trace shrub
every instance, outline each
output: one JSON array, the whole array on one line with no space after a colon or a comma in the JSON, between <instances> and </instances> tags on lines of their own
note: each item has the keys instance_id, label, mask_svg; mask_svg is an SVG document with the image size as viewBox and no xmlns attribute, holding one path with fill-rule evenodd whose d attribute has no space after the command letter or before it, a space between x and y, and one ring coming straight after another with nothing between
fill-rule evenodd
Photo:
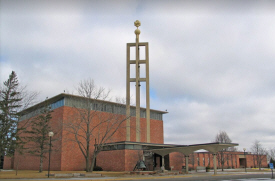
<instances>
[{"instance_id":1,"label":"shrub","mask_svg":"<svg viewBox=\"0 0 275 181\"><path fill-rule=\"evenodd\" d=\"M93 169L93 171L103 171L102 167L98 166L95 166Z\"/></svg>"}]
</instances>

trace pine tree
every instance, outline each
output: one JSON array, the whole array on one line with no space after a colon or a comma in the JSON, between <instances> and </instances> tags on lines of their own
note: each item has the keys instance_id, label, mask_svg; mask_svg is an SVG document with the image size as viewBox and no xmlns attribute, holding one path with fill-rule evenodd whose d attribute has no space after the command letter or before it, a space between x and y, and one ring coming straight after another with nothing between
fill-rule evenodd
<instances>
[{"instance_id":1,"label":"pine tree","mask_svg":"<svg viewBox=\"0 0 275 181\"><path fill-rule=\"evenodd\" d=\"M13 70L10 75L8 80L4 82L3 87L1 87L0 92L0 154L1 156L6 155L13 154L15 146L18 143L19 139L17 134L18 132L17 126L18 122L18 110L21 106L22 97L20 92L18 91L19 89L19 85L16 73Z\"/></svg>"},{"instance_id":2,"label":"pine tree","mask_svg":"<svg viewBox=\"0 0 275 181\"><path fill-rule=\"evenodd\" d=\"M29 153L40 158L40 161L39 172L43 172L43 160L45 156L46 153L48 153L49 147L49 138L48 134L51 130L50 124L49 124L52 117L51 114L53 112L48 104L46 104L41 110L40 114L36 117L31 120L30 125L30 129L32 129L28 131L24 131L29 135L25 137L26 142L28 142L27 147Z\"/></svg>"}]
</instances>

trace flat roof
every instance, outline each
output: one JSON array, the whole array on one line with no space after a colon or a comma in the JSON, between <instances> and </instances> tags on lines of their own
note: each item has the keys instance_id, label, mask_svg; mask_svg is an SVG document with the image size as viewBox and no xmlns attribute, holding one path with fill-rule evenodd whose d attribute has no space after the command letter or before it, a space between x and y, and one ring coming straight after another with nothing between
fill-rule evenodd
<instances>
[{"instance_id":1,"label":"flat roof","mask_svg":"<svg viewBox=\"0 0 275 181\"><path fill-rule=\"evenodd\" d=\"M236 146L240 145L236 143L221 143L217 142L207 143L198 144L186 145L166 144L148 143L141 142L121 141L122 142L105 143L103 147L109 148L120 145L136 145L140 147L135 147L138 149L147 150L158 154L163 156L173 152L180 152L186 155L188 155L197 150L198 150L202 149L207 150L213 153L216 153L222 149L235 146ZM127 149L127 146L123 147L119 147L122 149ZM118 147L115 149L119 149ZM134 146L133 149L135 149Z\"/></svg>"},{"instance_id":2,"label":"flat roof","mask_svg":"<svg viewBox=\"0 0 275 181\"><path fill-rule=\"evenodd\" d=\"M43 107L46 104L44 104L47 100L49 103L49 104L53 103L63 98L68 97L74 97L82 99L88 99L90 98L83 97L78 95L74 95L65 93L62 93L47 99L46 100L32 106L20 112L20 114L25 114L31 112L36 109L39 108ZM91 99L92 100L96 100L96 101L108 103L113 104L121 105L125 106L127 105L119 103L103 100L95 99ZM168 113L167 111L163 111L152 109L149 110L163 114L167 114ZM140 109L146 110L146 108L141 107ZM130 107L134 108L137 106L131 106Z\"/></svg>"}]
</instances>

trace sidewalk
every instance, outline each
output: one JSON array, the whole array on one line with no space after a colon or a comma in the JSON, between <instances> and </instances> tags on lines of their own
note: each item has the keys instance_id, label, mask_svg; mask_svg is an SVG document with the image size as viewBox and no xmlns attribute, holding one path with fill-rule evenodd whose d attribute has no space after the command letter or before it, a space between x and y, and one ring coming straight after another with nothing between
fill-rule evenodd
<instances>
[{"instance_id":1,"label":"sidewalk","mask_svg":"<svg viewBox=\"0 0 275 181\"><path fill-rule=\"evenodd\" d=\"M125 172L97 172L95 173L100 173L104 176L100 177L78 177L62 178L58 178L50 176L50 178L46 178L45 173L47 172L39 173L36 171L19 171L22 173L18 173L18 176L13 175L11 174L15 174L15 171L1 171L0 174L0 180L3 181L36 181L34 180L42 181L51 180L72 181L83 180L100 181L121 180L136 180L157 179L155 180L162 178L162 179L167 178L181 178L192 177L211 176L215 176L213 170L210 171L212 172L198 172L192 171L188 174L186 174L172 175L173 172L167 172L166 175L162 174L146 175L130 175L129 173ZM267 170L258 171L252 170L252 169L247 172L243 172L245 171L240 169L238 170L234 170L230 169L228 170L224 170L224 173L220 170L218 170L218 175L232 175L257 174L270 174L271 172ZM31 172L38 174L40 174L40 178L36 176L38 175L32 176ZM29 174L25 175L24 176L24 172L30 172ZM4 177L4 176L6 172L6 177ZM12 176L13 177L9 177L8 175Z\"/></svg>"}]
</instances>

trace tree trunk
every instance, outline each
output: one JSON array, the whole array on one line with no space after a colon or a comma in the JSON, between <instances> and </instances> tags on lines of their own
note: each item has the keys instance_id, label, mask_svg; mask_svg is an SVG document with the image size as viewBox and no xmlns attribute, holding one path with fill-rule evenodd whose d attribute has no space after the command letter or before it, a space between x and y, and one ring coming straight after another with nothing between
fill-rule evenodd
<instances>
[{"instance_id":1,"label":"tree trunk","mask_svg":"<svg viewBox=\"0 0 275 181\"><path fill-rule=\"evenodd\" d=\"M18 173L19 158L21 157L18 157L16 164L16 177Z\"/></svg>"},{"instance_id":2,"label":"tree trunk","mask_svg":"<svg viewBox=\"0 0 275 181\"><path fill-rule=\"evenodd\" d=\"M95 151L92 157L92 160L90 168L90 170L92 173L94 168L96 156L97 155Z\"/></svg>"},{"instance_id":3,"label":"tree trunk","mask_svg":"<svg viewBox=\"0 0 275 181\"><path fill-rule=\"evenodd\" d=\"M40 163L39 172L41 173L43 170L43 155L40 155Z\"/></svg>"},{"instance_id":4,"label":"tree trunk","mask_svg":"<svg viewBox=\"0 0 275 181\"><path fill-rule=\"evenodd\" d=\"M88 154L87 153L86 162L86 172L90 172L90 170L89 161L90 161L88 156L90 155Z\"/></svg>"},{"instance_id":5,"label":"tree trunk","mask_svg":"<svg viewBox=\"0 0 275 181\"><path fill-rule=\"evenodd\" d=\"M253 162L255 169L256 167L256 158L253 154Z\"/></svg>"},{"instance_id":6,"label":"tree trunk","mask_svg":"<svg viewBox=\"0 0 275 181\"><path fill-rule=\"evenodd\" d=\"M224 171L224 155L222 151L221 153L221 163L222 171Z\"/></svg>"},{"instance_id":7,"label":"tree trunk","mask_svg":"<svg viewBox=\"0 0 275 181\"><path fill-rule=\"evenodd\" d=\"M87 144L86 151L86 172L90 172L91 171L90 168L89 164L90 160L90 148L89 150L90 146L90 120L87 125L87 130L86 135L87 139L86 140ZM89 111L88 116L90 116L90 112Z\"/></svg>"},{"instance_id":8,"label":"tree trunk","mask_svg":"<svg viewBox=\"0 0 275 181\"><path fill-rule=\"evenodd\" d=\"M260 155L257 155L257 161L259 169L260 170L261 170L260 165Z\"/></svg>"}]
</instances>

